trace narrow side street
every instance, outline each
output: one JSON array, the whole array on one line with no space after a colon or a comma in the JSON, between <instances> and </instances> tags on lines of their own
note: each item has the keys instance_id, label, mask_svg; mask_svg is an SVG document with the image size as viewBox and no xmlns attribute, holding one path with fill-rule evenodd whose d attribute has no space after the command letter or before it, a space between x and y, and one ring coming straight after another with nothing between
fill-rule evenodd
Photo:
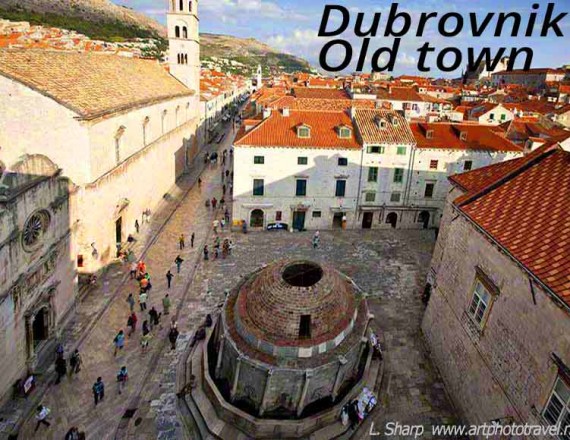
<instances>
[{"instance_id":1,"label":"narrow side street","mask_svg":"<svg viewBox=\"0 0 570 440\"><path fill-rule=\"evenodd\" d=\"M81 371L76 375L64 378L59 385L51 384L41 402L51 409L51 428L42 427L34 433L36 421L30 413L17 438L61 439L72 425L86 432L88 438L113 438L125 411L138 403L138 394L145 391L164 346L168 344L167 336L171 319L183 300L208 233L211 229L214 212L205 207L205 200L214 197L220 200L222 196L221 169L222 151L229 148L233 139L232 127L228 126L223 143L208 146L208 151L220 151L218 165L207 165L201 175L202 183L201 188L197 185L198 172L203 166L203 152L196 159L194 170L180 182L178 190L151 218L151 223L143 226L134 250L137 258L144 252L143 257L151 277L153 287L149 294L148 309L143 315L138 304L138 282L128 279L129 264L116 264L98 282L97 288L90 291L84 301L78 306L77 315L62 337L67 358L76 346L80 350L83 362ZM161 313L163 297L168 293L172 302L170 316L161 316L161 327L153 330L149 352L142 353L140 343L142 323L148 319L148 310L154 307ZM129 306L126 300L130 292L137 300L135 307L138 319L136 333L126 340L125 347L115 358L113 354L113 339L119 330L127 331L127 319L129 315ZM105 399L95 407L91 387L99 375L105 383ZM122 366L128 367L129 377L125 392L118 394L116 375ZM174 275L171 289L167 289L166 274L169 269ZM179 254L184 261L178 275L174 261ZM179 238L182 233L186 236L186 247L179 250ZM184 328L180 325L180 345L185 340ZM196 237L193 249L189 243L192 232ZM23 408L15 408L13 413L23 412ZM50 373L46 379L51 381L54 373ZM217 209L220 219L224 210ZM231 163L228 156L227 167Z\"/></svg>"}]
</instances>

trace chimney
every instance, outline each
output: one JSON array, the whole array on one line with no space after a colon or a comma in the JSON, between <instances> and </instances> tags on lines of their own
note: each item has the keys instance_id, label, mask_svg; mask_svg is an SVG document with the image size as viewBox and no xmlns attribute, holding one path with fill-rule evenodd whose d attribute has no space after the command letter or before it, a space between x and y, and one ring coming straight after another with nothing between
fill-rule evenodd
<instances>
[{"instance_id":1,"label":"chimney","mask_svg":"<svg viewBox=\"0 0 570 440\"><path fill-rule=\"evenodd\" d=\"M271 108L267 107L263 109L263 119L266 119L270 117L271 115Z\"/></svg>"},{"instance_id":2,"label":"chimney","mask_svg":"<svg viewBox=\"0 0 570 440\"><path fill-rule=\"evenodd\" d=\"M283 117L289 117L290 115L290 111L288 107L284 107L282 110L282 113Z\"/></svg>"}]
</instances>

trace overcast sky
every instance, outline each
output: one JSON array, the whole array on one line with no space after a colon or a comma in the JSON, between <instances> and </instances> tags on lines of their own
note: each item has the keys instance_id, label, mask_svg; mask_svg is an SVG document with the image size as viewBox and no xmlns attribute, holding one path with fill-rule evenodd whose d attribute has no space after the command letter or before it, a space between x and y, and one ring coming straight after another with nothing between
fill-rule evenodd
<instances>
[{"instance_id":1,"label":"overcast sky","mask_svg":"<svg viewBox=\"0 0 570 440\"><path fill-rule=\"evenodd\" d=\"M357 12L366 12L365 29L371 25L373 12L382 12L380 27L382 31L392 2L372 0L321 1L315 0L199 0L200 32L220 33L244 37L253 37L283 51L303 57L319 68L319 54L327 39L318 37L317 32L322 19L325 4L341 4L351 10L351 27L340 37L351 41L354 48L354 62L357 59L362 41L354 36L353 29ZM436 21L429 21L423 38L407 35L403 37L397 60L395 74L417 74L418 48L427 41L438 49L451 46L459 48L466 53L466 47L473 47L477 50L487 45L494 50L502 46L509 48L527 46L535 50L532 67L558 67L564 64L570 64L570 15L558 22L565 36L557 37L552 33L547 37L494 37L488 31L480 38L473 38L467 30L455 38L445 38L438 34ZM401 0L398 8L409 12L416 20L420 13L437 11L440 15L451 11L463 13L476 12L481 18L488 12L519 12L524 19L519 33L523 34L533 1L498 0L455 0L451 1L421 0ZM117 3L132 7L164 23L167 0L113 0ZM367 61L371 59L375 48L393 44L391 39L376 37L371 43ZM555 4L554 15L570 11L570 0L552 0ZM539 35L548 1L541 1L535 32ZM433 68L430 75L438 76L442 73L437 71L434 54L430 54L426 64ZM337 12L329 23L329 30L340 22L340 16ZM331 64L342 56L341 50L330 54ZM459 76L460 70L444 76ZM368 61L364 71L370 71L370 65ZM466 24L470 23L466 16Z\"/></svg>"}]
</instances>

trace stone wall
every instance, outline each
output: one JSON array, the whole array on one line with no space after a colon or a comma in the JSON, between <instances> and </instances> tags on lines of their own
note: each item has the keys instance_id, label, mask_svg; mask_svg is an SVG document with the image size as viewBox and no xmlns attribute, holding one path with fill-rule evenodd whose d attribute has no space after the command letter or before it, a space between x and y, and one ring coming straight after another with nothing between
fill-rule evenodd
<instances>
[{"instance_id":1,"label":"stone wall","mask_svg":"<svg viewBox=\"0 0 570 440\"><path fill-rule=\"evenodd\" d=\"M69 181L60 177L56 166L43 156L27 156L17 163L9 165L0 182L8 187L0 197L0 338L4 342L0 347L0 403L12 395L12 386L17 379L25 377L26 373L33 370L38 358L49 352L60 328L75 303L77 290L76 272L71 255L70 220L68 190ZM45 307L49 310L48 339L33 344L30 338L32 324L36 313ZM29 220L39 212L47 218L45 229L34 246L24 244L23 233Z\"/></svg>"},{"instance_id":2,"label":"stone wall","mask_svg":"<svg viewBox=\"0 0 570 440\"><path fill-rule=\"evenodd\" d=\"M548 294L535 283L531 289L529 276L509 257L488 240L464 217L451 212L449 204L444 215L445 220L432 263L433 292L423 321L422 328L434 359L446 383L448 391L469 422L480 423L509 416L521 422L535 422L545 405L557 375L557 369L551 357L553 352L570 366L570 344L567 337L570 331L570 321L567 310L558 306ZM491 303L487 320L481 331L466 312L471 302L478 267L500 290Z\"/></svg>"}]
</instances>

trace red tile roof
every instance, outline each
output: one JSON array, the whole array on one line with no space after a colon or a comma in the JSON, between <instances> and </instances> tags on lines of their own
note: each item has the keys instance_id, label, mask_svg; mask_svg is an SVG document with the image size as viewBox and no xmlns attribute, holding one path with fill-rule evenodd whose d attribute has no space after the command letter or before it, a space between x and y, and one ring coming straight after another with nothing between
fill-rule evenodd
<instances>
[{"instance_id":1,"label":"red tile roof","mask_svg":"<svg viewBox=\"0 0 570 440\"><path fill-rule=\"evenodd\" d=\"M404 117L397 113L392 111L380 109L356 109L354 112L354 119L363 143L368 144L414 144L414 138L407 122ZM384 128L379 128L378 120L384 120L386 124Z\"/></svg>"},{"instance_id":2,"label":"red tile roof","mask_svg":"<svg viewBox=\"0 0 570 440\"><path fill-rule=\"evenodd\" d=\"M501 134L501 130L496 127L465 123L429 123L411 122L410 127L417 143L417 148L441 149L477 150L509 152L523 152L522 148L508 140ZM460 134L466 133L466 139L461 141ZM427 138L427 132L432 130L432 138Z\"/></svg>"},{"instance_id":3,"label":"red tile roof","mask_svg":"<svg viewBox=\"0 0 570 440\"><path fill-rule=\"evenodd\" d=\"M461 212L468 217L552 292L560 298L566 305L570 306L570 215L570 152L565 151L556 145L549 145L540 148L523 159L517 159L513 167L502 163L511 170L477 192L471 192L461 197L454 202Z\"/></svg>"},{"instance_id":4,"label":"red tile roof","mask_svg":"<svg viewBox=\"0 0 570 440\"><path fill-rule=\"evenodd\" d=\"M350 99L350 97L346 91L341 89L314 88L294 88L292 93L295 97L300 98L323 99Z\"/></svg>"},{"instance_id":5,"label":"red tile roof","mask_svg":"<svg viewBox=\"0 0 570 440\"><path fill-rule=\"evenodd\" d=\"M283 116L281 112L273 111L269 117L247 132L242 128L233 145L237 146L308 148L351 149L360 149L361 145L357 141L353 130L350 138L343 139L338 136L338 127L344 125L353 128L352 121L347 112L325 112L291 111L289 116ZM301 125L307 125L311 127L311 133L310 138L298 138L296 129Z\"/></svg>"},{"instance_id":6,"label":"red tile roof","mask_svg":"<svg viewBox=\"0 0 570 440\"><path fill-rule=\"evenodd\" d=\"M347 110L353 107L356 108L365 108L374 109L376 105L375 101L371 100L332 99L295 98L294 96L285 96L271 103L271 107L275 109L289 108L291 110L320 111L340 111Z\"/></svg>"}]
</instances>

